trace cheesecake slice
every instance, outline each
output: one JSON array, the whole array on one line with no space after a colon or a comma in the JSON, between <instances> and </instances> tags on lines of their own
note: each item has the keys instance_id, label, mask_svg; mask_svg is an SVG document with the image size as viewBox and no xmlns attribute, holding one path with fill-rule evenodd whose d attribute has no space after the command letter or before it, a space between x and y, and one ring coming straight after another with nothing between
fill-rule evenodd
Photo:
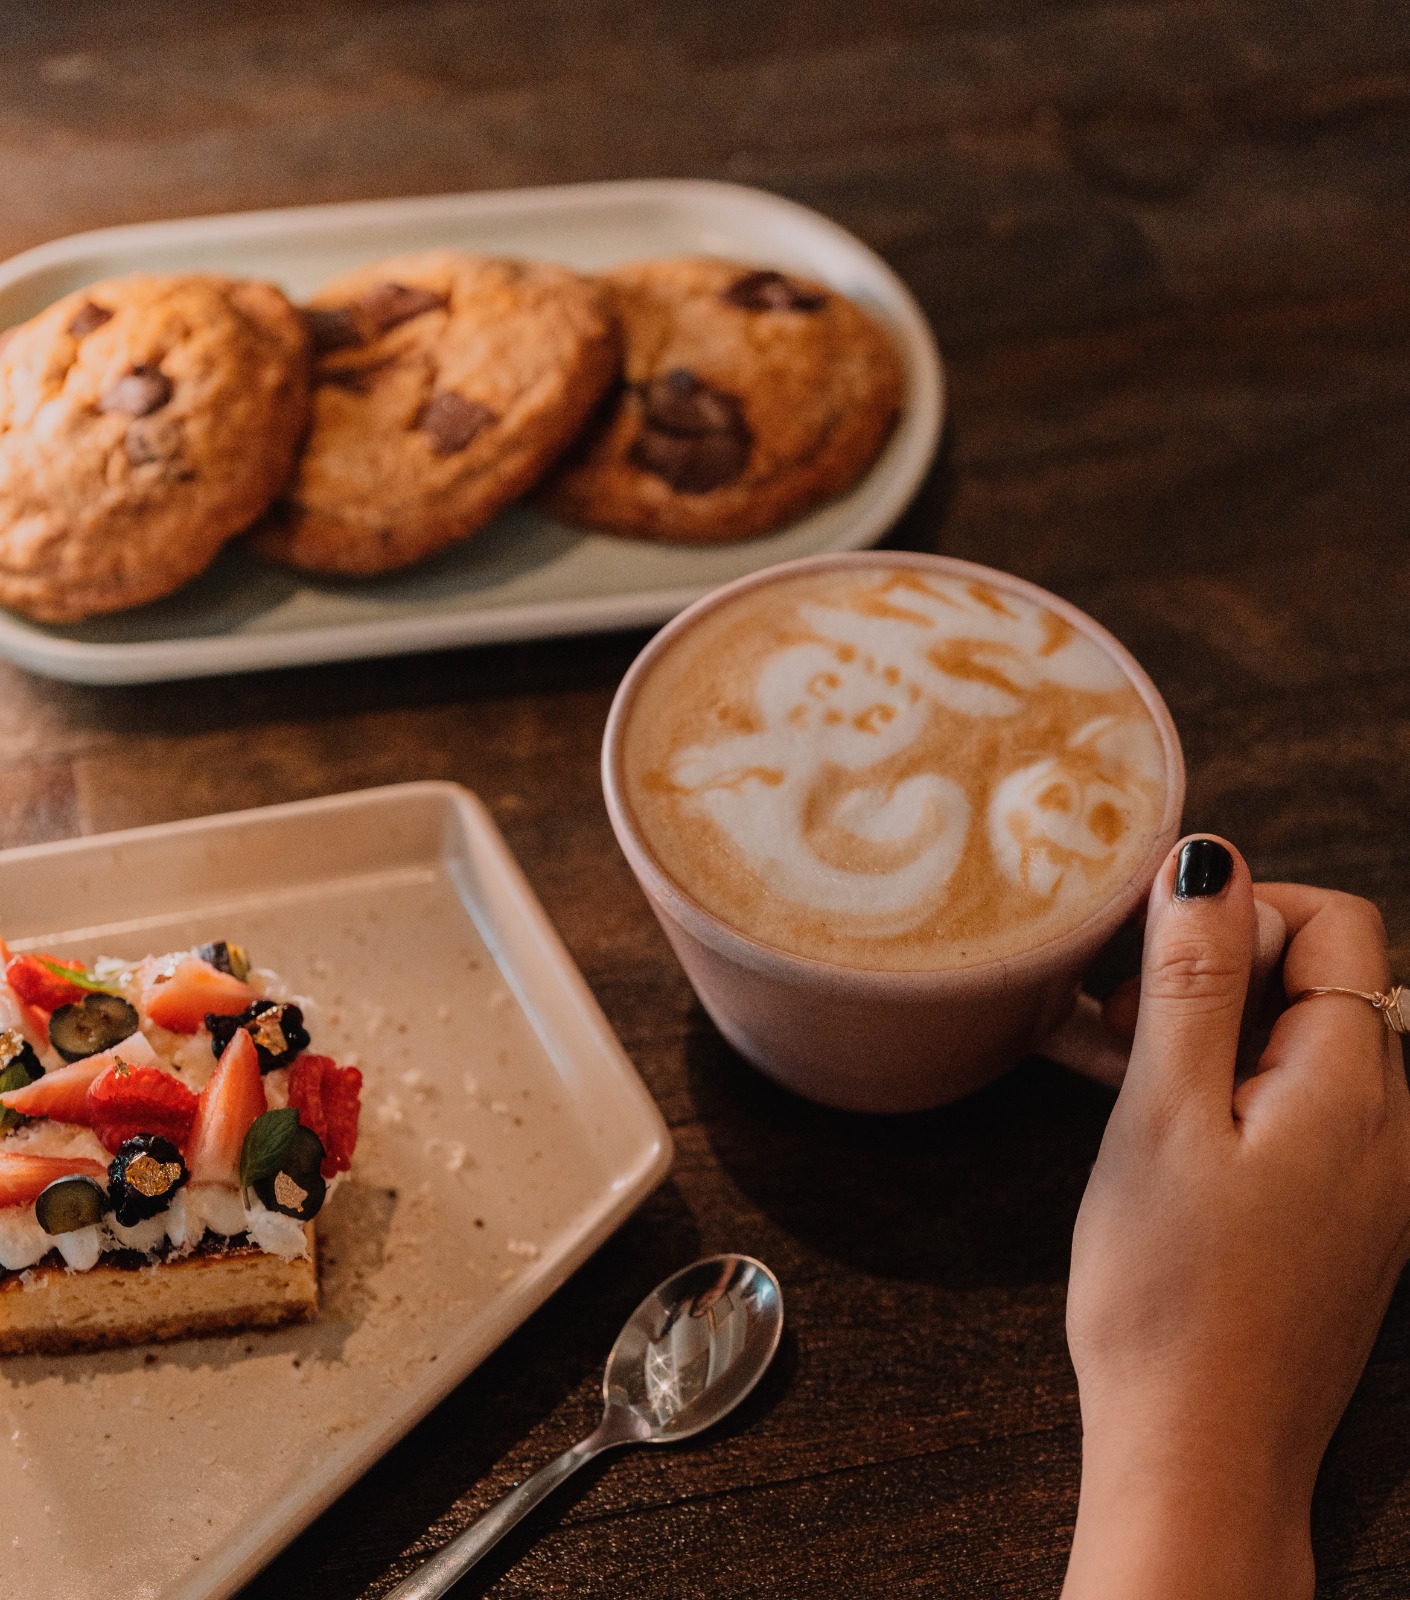
<instances>
[{"instance_id":1,"label":"cheesecake slice","mask_svg":"<svg viewBox=\"0 0 1410 1600\"><path fill-rule=\"evenodd\" d=\"M361 1073L311 1051L303 1007L271 972L252 971L240 947L221 943L137 961L102 960L90 968L46 954L14 954L0 941L0 1355L90 1350L309 1321L318 1313L318 1280L314 1222L340 1173L349 1169L357 1136Z\"/></svg>"}]
</instances>

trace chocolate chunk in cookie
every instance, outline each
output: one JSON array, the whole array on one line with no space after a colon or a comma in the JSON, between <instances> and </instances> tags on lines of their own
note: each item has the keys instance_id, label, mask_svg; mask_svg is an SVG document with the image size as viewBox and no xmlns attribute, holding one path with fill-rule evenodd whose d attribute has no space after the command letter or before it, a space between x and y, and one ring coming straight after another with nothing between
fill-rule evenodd
<instances>
[{"instance_id":1,"label":"chocolate chunk in cookie","mask_svg":"<svg viewBox=\"0 0 1410 1600\"><path fill-rule=\"evenodd\" d=\"M630 451L631 462L659 476L676 491L689 494L706 493L738 478L746 465L753 440L736 397L712 388L686 369L675 369L651 381L643 390L643 426Z\"/></svg>"},{"instance_id":2,"label":"chocolate chunk in cookie","mask_svg":"<svg viewBox=\"0 0 1410 1600\"><path fill-rule=\"evenodd\" d=\"M845 296L806 280L711 259L682 259L639 263L607 274L625 341L625 384L587 437L545 487L545 505L565 520L647 538L691 542L744 538L770 531L851 488L879 454L894 425L903 392L899 360L888 333Z\"/></svg>"},{"instance_id":3,"label":"chocolate chunk in cookie","mask_svg":"<svg viewBox=\"0 0 1410 1600\"><path fill-rule=\"evenodd\" d=\"M386 281L374 284L359 300L359 310L377 333L382 333L427 312L444 308L449 300L446 294L427 287Z\"/></svg>"},{"instance_id":4,"label":"chocolate chunk in cookie","mask_svg":"<svg viewBox=\"0 0 1410 1600\"><path fill-rule=\"evenodd\" d=\"M113 315L112 311L88 299L83 303L68 324L67 331L74 339L81 339L109 321Z\"/></svg>"},{"instance_id":5,"label":"chocolate chunk in cookie","mask_svg":"<svg viewBox=\"0 0 1410 1600\"><path fill-rule=\"evenodd\" d=\"M124 413L135 418L143 417L167 404L171 399L173 388L171 381L155 366L141 365L133 368L104 393L98 403L98 411Z\"/></svg>"},{"instance_id":6,"label":"chocolate chunk in cookie","mask_svg":"<svg viewBox=\"0 0 1410 1600\"><path fill-rule=\"evenodd\" d=\"M438 455L449 455L463 449L496 420L494 412L478 402L470 402L453 392L443 392L433 397L422 410L417 423L419 429L429 435L433 448Z\"/></svg>"},{"instance_id":7,"label":"chocolate chunk in cookie","mask_svg":"<svg viewBox=\"0 0 1410 1600\"><path fill-rule=\"evenodd\" d=\"M748 310L789 310L810 312L820 310L827 302L827 295L821 291L802 284L776 271L761 270L747 273L737 279L723 292L722 297L729 304Z\"/></svg>"},{"instance_id":8,"label":"chocolate chunk in cookie","mask_svg":"<svg viewBox=\"0 0 1410 1600\"><path fill-rule=\"evenodd\" d=\"M431 311L444 309L447 302L445 295L419 286L390 281L375 282L353 302L339 306L305 308L303 313L316 353L321 354L363 344L399 325Z\"/></svg>"}]
</instances>

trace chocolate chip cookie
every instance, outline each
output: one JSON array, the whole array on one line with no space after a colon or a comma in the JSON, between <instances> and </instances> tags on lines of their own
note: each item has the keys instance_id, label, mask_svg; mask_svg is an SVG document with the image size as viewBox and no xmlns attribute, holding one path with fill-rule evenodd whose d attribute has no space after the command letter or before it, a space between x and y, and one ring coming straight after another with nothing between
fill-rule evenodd
<instances>
[{"instance_id":1,"label":"chocolate chip cookie","mask_svg":"<svg viewBox=\"0 0 1410 1600\"><path fill-rule=\"evenodd\" d=\"M811 281L712 259L673 259L631 264L606 275L624 337L624 384L609 411L548 484L543 499L549 509L567 520L663 541L704 542L738 539L766 533L852 486L879 454L893 427L902 398L902 375L896 350L885 331L848 298Z\"/></svg>"},{"instance_id":2,"label":"chocolate chip cookie","mask_svg":"<svg viewBox=\"0 0 1410 1600\"><path fill-rule=\"evenodd\" d=\"M289 492L254 538L255 549L281 562L319 574L369 575L407 566L469 536L530 487L579 430L617 374L621 348L606 294L595 281L555 266L441 252L396 258L345 274L315 295L306 315L319 353L316 365L312 429Z\"/></svg>"},{"instance_id":3,"label":"chocolate chip cookie","mask_svg":"<svg viewBox=\"0 0 1410 1600\"><path fill-rule=\"evenodd\" d=\"M275 286L212 276L142 276L98 282L63 299L12 331L0 347L0 603L44 622L69 622L136 605L168 594L205 569L225 542L260 516L289 475L308 418L310 338L299 315Z\"/></svg>"}]
</instances>

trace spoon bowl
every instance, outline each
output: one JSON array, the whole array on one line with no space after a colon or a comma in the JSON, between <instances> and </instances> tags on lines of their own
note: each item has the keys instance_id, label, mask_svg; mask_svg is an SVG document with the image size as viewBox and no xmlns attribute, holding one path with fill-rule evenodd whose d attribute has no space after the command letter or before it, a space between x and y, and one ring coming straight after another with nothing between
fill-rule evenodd
<instances>
[{"instance_id":1,"label":"spoon bowl","mask_svg":"<svg viewBox=\"0 0 1410 1600\"><path fill-rule=\"evenodd\" d=\"M687 1439L722 1419L754 1389L776 1353L783 1328L782 1292L777 1280L765 1265L747 1256L729 1254L703 1259L669 1277L642 1301L623 1328L609 1355L603 1380L604 1414L594 1433L525 1480L394 1589L385 1600L436 1600L535 1506L582 1465L607 1449L630 1443L664 1444Z\"/></svg>"},{"instance_id":2,"label":"spoon bowl","mask_svg":"<svg viewBox=\"0 0 1410 1600\"><path fill-rule=\"evenodd\" d=\"M775 1355L782 1335L783 1313L780 1285L766 1266L750 1257L731 1254L701 1260L668 1278L643 1300L622 1330L609 1356L603 1383L604 1406L627 1410L646 1424L647 1432L636 1435L637 1441L656 1444L684 1440L719 1421L754 1389Z\"/></svg>"}]
</instances>

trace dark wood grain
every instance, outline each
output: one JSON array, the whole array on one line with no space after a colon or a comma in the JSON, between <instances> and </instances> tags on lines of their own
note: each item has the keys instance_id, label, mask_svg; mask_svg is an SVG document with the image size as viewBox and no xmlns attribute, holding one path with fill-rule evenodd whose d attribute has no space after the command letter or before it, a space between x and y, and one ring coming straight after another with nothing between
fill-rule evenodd
<instances>
[{"instance_id":1,"label":"dark wood grain","mask_svg":"<svg viewBox=\"0 0 1410 1600\"><path fill-rule=\"evenodd\" d=\"M762 184L825 210L881 251L916 291L949 360L953 419L940 460L896 541L994 563L1058 589L1110 626L1149 668L1175 712L1190 763L1189 821L1240 841L1259 872L1357 889L1383 905L1401 971L1410 970L1410 568L1405 493L1410 461L1410 11L1393 0L882 0L762 0L740 9L694 0L234 3L107 0L46 7L0 2L0 254L100 223L287 203L638 175L704 175ZM613 687L642 639L622 635L135 691L66 688L0 666L0 845L427 776L456 778L484 796L675 1130L679 1154L671 1180L565 1290L247 1589L247 1600L372 1596L593 1420L600 1360L623 1314L658 1277L697 1251L743 1247L771 1261L785 1282L791 1327L781 1363L736 1422L698 1447L622 1456L543 1510L458 1592L498 1597L1055 1595L1075 1504L1080 1433L1062 1320L1070 1226L1110 1103L1102 1093L1036 1061L965 1105L893 1124L829 1115L778 1092L735 1059L700 1011L616 851L595 793L597 745ZM1410 1590L1410 1296L1401 1293L1323 1475L1315 1529L1325 1598L1396 1600Z\"/></svg>"}]
</instances>

